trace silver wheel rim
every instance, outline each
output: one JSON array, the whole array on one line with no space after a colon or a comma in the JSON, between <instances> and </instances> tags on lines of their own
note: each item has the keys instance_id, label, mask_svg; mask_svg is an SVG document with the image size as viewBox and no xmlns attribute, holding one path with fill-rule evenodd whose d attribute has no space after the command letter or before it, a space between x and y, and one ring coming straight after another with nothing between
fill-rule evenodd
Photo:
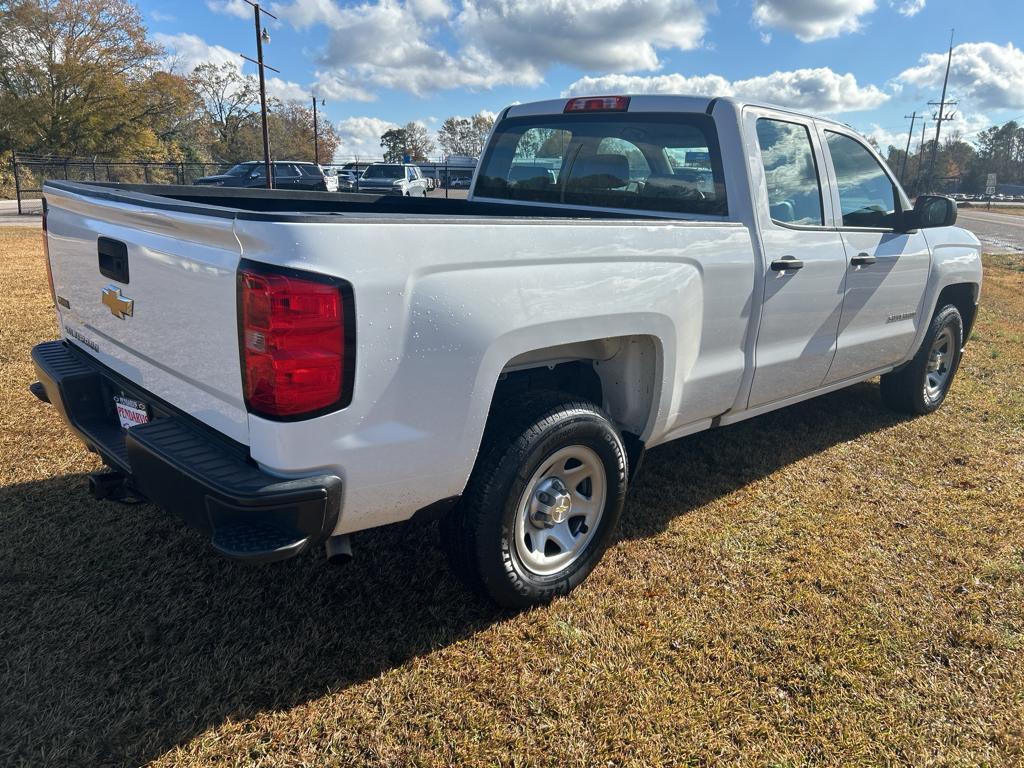
<instances>
[{"instance_id":1,"label":"silver wheel rim","mask_svg":"<svg viewBox=\"0 0 1024 768\"><path fill-rule=\"evenodd\" d=\"M955 342L952 330L946 326L936 337L930 351L926 367L924 385L924 398L929 403L934 403L943 396L952 371L952 365L955 354Z\"/></svg>"},{"instance_id":2,"label":"silver wheel rim","mask_svg":"<svg viewBox=\"0 0 1024 768\"><path fill-rule=\"evenodd\" d=\"M597 453L586 446L573 445L561 449L545 459L531 478L518 502L514 527L515 550L522 565L532 573L543 576L555 574L575 562L583 553L597 532L604 512L607 490L607 479L604 465Z\"/></svg>"}]
</instances>

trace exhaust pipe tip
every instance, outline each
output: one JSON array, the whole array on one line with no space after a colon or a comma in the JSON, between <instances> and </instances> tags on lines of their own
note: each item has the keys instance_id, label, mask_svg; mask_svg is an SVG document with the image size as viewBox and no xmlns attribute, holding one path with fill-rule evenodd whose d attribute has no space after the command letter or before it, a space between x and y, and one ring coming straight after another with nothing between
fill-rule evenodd
<instances>
[{"instance_id":1,"label":"exhaust pipe tip","mask_svg":"<svg viewBox=\"0 0 1024 768\"><path fill-rule=\"evenodd\" d=\"M325 552L328 562L334 566L340 566L346 564L352 560L353 554L351 544L351 538L348 534L344 534L330 537L325 543Z\"/></svg>"}]
</instances>

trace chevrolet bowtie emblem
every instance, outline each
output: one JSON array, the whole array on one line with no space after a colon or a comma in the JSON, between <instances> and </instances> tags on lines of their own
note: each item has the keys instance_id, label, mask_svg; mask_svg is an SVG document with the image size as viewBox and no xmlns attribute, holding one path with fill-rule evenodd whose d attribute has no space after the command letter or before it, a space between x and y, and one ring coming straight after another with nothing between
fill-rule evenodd
<instances>
[{"instance_id":1,"label":"chevrolet bowtie emblem","mask_svg":"<svg viewBox=\"0 0 1024 768\"><path fill-rule=\"evenodd\" d=\"M127 316L132 316L133 312L133 299L122 297L120 288L113 285L109 285L102 290L102 303L109 308L112 314L116 317L123 320Z\"/></svg>"}]
</instances>

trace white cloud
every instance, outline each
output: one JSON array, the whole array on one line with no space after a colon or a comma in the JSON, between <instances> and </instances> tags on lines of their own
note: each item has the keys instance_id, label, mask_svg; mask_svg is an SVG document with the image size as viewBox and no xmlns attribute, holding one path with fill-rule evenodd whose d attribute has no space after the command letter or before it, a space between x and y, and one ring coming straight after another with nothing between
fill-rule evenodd
<instances>
[{"instance_id":1,"label":"white cloud","mask_svg":"<svg viewBox=\"0 0 1024 768\"><path fill-rule=\"evenodd\" d=\"M462 33L500 62L529 61L543 68L557 61L584 69L654 70L660 65L658 50L689 50L701 45L706 29L706 12L695 0L652 0L639 4L631 0L466 0L458 20Z\"/></svg>"},{"instance_id":2,"label":"white cloud","mask_svg":"<svg viewBox=\"0 0 1024 768\"><path fill-rule=\"evenodd\" d=\"M989 116L979 111L965 114L958 113L956 119L943 123L943 137L958 132L964 140L973 142L979 133L995 124Z\"/></svg>"},{"instance_id":3,"label":"white cloud","mask_svg":"<svg viewBox=\"0 0 1024 768\"><path fill-rule=\"evenodd\" d=\"M783 29L791 32L804 43L836 37L844 33L858 32L863 26L862 17L876 10L876 0L755 0L753 18L760 27ZM907 0L911 4L917 0Z\"/></svg>"},{"instance_id":4,"label":"white cloud","mask_svg":"<svg viewBox=\"0 0 1024 768\"><path fill-rule=\"evenodd\" d=\"M197 35L186 33L173 34L157 33L153 35L154 41L168 51L166 64L169 68L180 72L189 73L201 64L209 62L220 65L227 63L231 64L241 72L243 61L239 54L225 47L208 43Z\"/></svg>"},{"instance_id":5,"label":"white cloud","mask_svg":"<svg viewBox=\"0 0 1024 768\"><path fill-rule=\"evenodd\" d=\"M897 3L893 3L899 13L907 17L912 17L924 9L927 0L902 0L902 2Z\"/></svg>"},{"instance_id":6,"label":"white cloud","mask_svg":"<svg viewBox=\"0 0 1024 768\"><path fill-rule=\"evenodd\" d=\"M276 3L272 5L272 12L280 18L285 19L294 27L298 29L304 29L317 24L324 24L328 26L336 26L340 24L342 19L342 12L332 0L294 0L289 3ZM220 0L224 2L243 2L243 0Z\"/></svg>"},{"instance_id":7,"label":"white cloud","mask_svg":"<svg viewBox=\"0 0 1024 768\"><path fill-rule=\"evenodd\" d=\"M477 91L503 85L538 86L550 66L559 63L585 69L652 70L661 66L659 51L692 49L702 44L706 26L706 8L714 6L713 0L649 0L641 5L631 0L463 0L458 7L447 0L366 0L356 5L342 5L332 0L291 0L273 7L276 13L300 30L321 24L329 29L328 42L318 57L321 68L349 91L365 93L370 87L402 89L419 95L458 87Z\"/></svg>"},{"instance_id":8,"label":"white cloud","mask_svg":"<svg viewBox=\"0 0 1024 768\"><path fill-rule=\"evenodd\" d=\"M167 13L157 10L152 10L149 15L154 22L171 22L176 20L176 18L173 14Z\"/></svg>"},{"instance_id":9,"label":"white cloud","mask_svg":"<svg viewBox=\"0 0 1024 768\"><path fill-rule=\"evenodd\" d=\"M1010 43L1003 45L988 42L959 44L953 50L949 84L951 94L970 107L978 109L1024 109L1024 52ZM934 96L941 84L947 61L947 53L929 53L921 56L919 66L905 70L897 77L897 81L927 90L930 96Z\"/></svg>"},{"instance_id":10,"label":"white cloud","mask_svg":"<svg viewBox=\"0 0 1024 768\"><path fill-rule=\"evenodd\" d=\"M894 132L888 129L872 123L867 130L862 130L861 133L867 137L873 138L881 149L881 153L885 155L888 147L893 146L901 150L905 149L908 136L907 131L899 132ZM912 143L912 150L917 145ZM918 137L921 132L917 131Z\"/></svg>"},{"instance_id":11,"label":"white cloud","mask_svg":"<svg viewBox=\"0 0 1024 768\"><path fill-rule=\"evenodd\" d=\"M450 15L452 10L450 4L445 0L409 0L408 3L412 11L418 18L425 19L442 19L446 18Z\"/></svg>"},{"instance_id":12,"label":"white cloud","mask_svg":"<svg viewBox=\"0 0 1024 768\"><path fill-rule=\"evenodd\" d=\"M541 75L532 65L502 66L476 47L468 46L452 54L434 39L434 29L431 24L449 13L447 4L435 0L401 3L396 0L382 0L342 8L330 0L295 0L280 7L281 17L300 28L321 23L330 29L329 41L319 57L326 77L333 78L335 89L365 96L369 86L403 89L418 94L453 88L485 89L504 84L535 85L541 81Z\"/></svg>"},{"instance_id":13,"label":"white cloud","mask_svg":"<svg viewBox=\"0 0 1024 768\"><path fill-rule=\"evenodd\" d=\"M249 20L253 20L253 8L242 0L207 0L206 4L209 9L214 12L233 16Z\"/></svg>"},{"instance_id":14,"label":"white cloud","mask_svg":"<svg viewBox=\"0 0 1024 768\"><path fill-rule=\"evenodd\" d=\"M398 128L397 124L374 117L351 117L337 123L335 127L339 142L335 155L335 162L351 160L352 156L359 156L365 158L382 158L382 150L380 144L380 136L389 129Z\"/></svg>"},{"instance_id":15,"label":"white cloud","mask_svg":"<svg viewBox=\"0 0 1024 768\"><path fill-rule=\"evenodd\" d=\"M312 97L309 89L305 88L299 84L291 81L286 81L277 77L270 77L266 79L266 90L268 97L275 98L285 101L300 101L308 104Z\"/></svg>"},{"instance_id":16,"label":"white cloud","mask_svg":"<svg viewBox=\"0 0 1024 768\"><path fill-rule=\"evenodd\" d=\"M187 75L203 63L230 64L241 74L244 62L238 54L225 47L208 43L198 36L186 33L172 35L161 33L153 35L155 41L169 51L164 61L168 69ZM299 84L272 76L267 78L266 83L268 96L286 101L293 100L304 101L310 98L311 90Z\"/></svg>"},{"instance_id":17,"label":"white cloud","mask_svg":"<svg viewBox=\"0 0 1024 768\"><path fill-rule=\"evenodd\" d=\"M859 85L853 74L838 74L827 68L818 68L779 72L742 80L730 81L718 75L690 76L675 74L648 76L613 74L600 77L584 77L572 83L563 95L572 96L614 93L629 94L647 93L710 96L735 96L742 99L770 103L815 113L837 113L873 109L888 101L890 96L873 85Z\"/></svg>"},{"instance_id":18,"label":"white cloud","mask_svg":"<svg viewBox=\"0 0 1024 768\"><path fill-rule=\"evenodd\" d=\"M333 73L316 71L315 76L315 83L313 87L318 96L334 101L376 101L376 95L369 91Z\"/></svg>"}]
</instances>

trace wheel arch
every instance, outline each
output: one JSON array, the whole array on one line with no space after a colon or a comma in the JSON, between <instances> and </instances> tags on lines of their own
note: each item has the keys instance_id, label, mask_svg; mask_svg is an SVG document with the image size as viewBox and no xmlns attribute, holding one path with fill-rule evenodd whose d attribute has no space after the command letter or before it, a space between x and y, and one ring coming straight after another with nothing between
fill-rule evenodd
<instances>
[{"instance_id":1,"label":"wheel arch","mask_svg":"<svg viewBox=\"0 0 1024 768\"><path fill-rule=\"evenodd\" d=\"M629 456L630 474L635 474L643 455L646 436L650 434L659 410L663 364L662 344L656 336L647 333L570 342L527 351L513 357L504 365L496 383L488 412L488 421L504 401L531 390L554 390L581 397L600 406L620 431Z\"/></svg>"},{"instance_id":2,"label":"wheel arch","mask_svg":"<svg viewBox=\"0 0 1024 768\"><path fill-rule=\"evenodd\" d=\"M930 317L934 316L944 305L951 304L956 307L960 314L963 322L963 343L965 347L968 340L976 318L980 289L980 284L969 282L950 283L943 287L938 295Z\"/></svg>"}]
</instances>

